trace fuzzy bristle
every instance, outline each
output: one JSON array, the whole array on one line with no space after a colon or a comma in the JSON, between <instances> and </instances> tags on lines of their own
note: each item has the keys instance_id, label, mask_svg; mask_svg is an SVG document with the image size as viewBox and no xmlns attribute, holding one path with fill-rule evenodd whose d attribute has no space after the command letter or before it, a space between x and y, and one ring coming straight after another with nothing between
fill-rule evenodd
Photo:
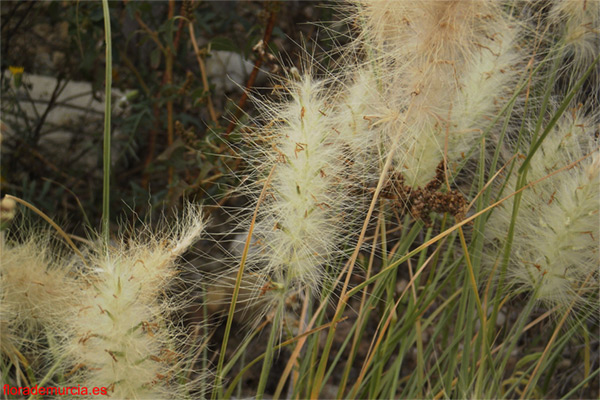
<instances>
[{"instance_id":1,"label":"fuzzy bristle","mask_svg":"<svg viewBox=\"0 0 600 400\"><path fill-rule=\"evenodd\" d=\"M600 47L600 2L596 0L554 0L551 8L549 12L549 20L561 29L563 46L568 56L572 57L572 71L581 72L587 68L594 58L598 56L598 50Z\"/></svg>"},{"instance_id":2,"label":"fuzzy bristle","mask_svg":"<svg viewBox=\"0 0 600 400\"><path fill-rule=\"evenodd\" d=\"M186 334L170 320L173 311L180 310L184 304L182 299L170 290L178 278L180 271L176 261L178 256L197 239L204 225L198 214L194 213L183 222L179 221L172 224L177 227L170 236L155 235L143 240L126 243L122 241L106 249L101 243L90 249L92 270L82 274L87 286L79 300L79 308L70 321L68 333L71 339L64 348L68 363L72 366L72 382L89 388L96 387L106 387L112 397L126 399L157 398L180 398L189 387L180 383L195 349L193 343L186 343Z\"/></svg>"},{"instance_id":3,"label":"fuzzy bristle","mask_svg":"<svg viewBox=\"0 0 600 400\"><path fill-rule=\"evenodd\" d=\"M540 180L555 171L572 163L577 163L574 167L541 181L532 188L524 191L515 226L515 233L507 275L513 284L535 292L536 298L552 306L583 305L598 292L599 284L597 272L599 263L598 240L600 233L598 216L600 200L600 179L598 143L593 135L597 125L597 118L589 116L585 117L574 111L563 115L532 159L528 177L530 181ZM504 203L493 212L486 231L489 238L501 244L507 234L512 212L513 200ZM517 178L513 175L509 179L509 187L513 188ZM598 307L596 298L592 307Z\"/></svg>"},{"instance_id":4,"label":"fuzzy bristle","mask_svg":"<svg viewBox=\"0 0 600 400\"><path fill-rule=\"evenodd\" d=\"M515 44L520 26L502 9L501 1L421 1L413 2L366 0L358 2L358 10L364 20L359 41L371 56L366 63L373 66L379 79L380 96L387 101L386 110L393 110L386 119L391 136L402 135L394 152L396 172L403 174L410 187L424 186L434 177L437 166L443 161L453 165L462 161L489 126L493 118L510 98L518 71L516 67L525 57Z\"/></svg>"},{"instance_id":5,"label":"fuzzy bristle","mask_svg":"<svg viewBox=\"0 0 600 400\"><path fill-rule=\"evenodd\" d=\"M47 331L60 330L77 303L78 288L72 271L73 263L56 255L52 245L52 237L48 232L32 231L27 239L21 243L1 243L0 248L0 323L2 331L2 350L17 349L29 341L33 344L39 335L45 335Z\"/></svg>"},{"instance_id":6,"label":"fuzzy bristle","mask_svg":"<svg viewBox=\"0 0 600 400\"><path fill-rule=\"evenodd\" d=\"M273 275L279 280L317 287L323 275L323 266L334 257L347 234L342 227L347 223L352 204L346 171L347 151L339 131L332 122L333 107L329 101L326 83L306 76L299 81L289 80L285 87L289 94L289 102L272 104L262 103L271 122L251 140L259 149L259 173L262 177L256 185L255 197L267 183L266 195L258 207L258 216L252 239L254 249L249 260L250 269L260 269L262 274ZM272 172L270 182L265 179Z\"/></svg>"}]
</instances>

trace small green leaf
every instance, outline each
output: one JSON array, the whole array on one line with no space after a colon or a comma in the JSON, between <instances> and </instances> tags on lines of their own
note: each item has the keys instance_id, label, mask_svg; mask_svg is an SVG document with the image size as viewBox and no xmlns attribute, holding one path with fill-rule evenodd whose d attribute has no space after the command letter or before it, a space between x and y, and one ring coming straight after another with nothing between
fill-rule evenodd
<instances>
[{"instance_id":1,"label":"small green leaf","mask_svg":"<svg viewBox=\"0 0 600 400\"><path fill-rule=\"evenodd\" d=\"M515 367L515 371L520 369L526 365L537 361L541 357L542 353L543 352L535 352L537 353L530 354L525 356L518 361Z\"/></svg>"},{"instance_id":2,"label":"small green leaf","mask_svg":"<svg viewBox=\"0 0 600 400\"><path fill-rule=\"evenodd\" d=\"M216 50L223 50L228 51L239 52L239 49L231 39L223 37L215 37L211 42L211 49Z\"/></svg>"},{"instance_id":3,"label":"small green leaf","mask_svg":"<svg viewBox=\"0 0 600 400\"><path fill-rule=\"evenodd\" d=\"M151 68L156 69L160 66L161 58L161 52L159 48L156 48L151 52L150 56L150 60Z\"/></svg>"}]
</instances>

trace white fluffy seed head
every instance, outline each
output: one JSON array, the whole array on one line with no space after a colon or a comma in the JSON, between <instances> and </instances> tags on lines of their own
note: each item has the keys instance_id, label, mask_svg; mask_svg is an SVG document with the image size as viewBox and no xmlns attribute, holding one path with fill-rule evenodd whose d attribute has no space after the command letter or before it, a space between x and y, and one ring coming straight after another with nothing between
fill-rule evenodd
<instances>
[{"instance_id":1,"label":"white fluffy seed head","mask_svg":"<svg viewBox=\"0 0 600 400\"><path fill-rule=\"evenodd\" d=\"M572 68L576 71L581 72L586 69L597 55L600 47L600 2L596 0L554 0L548 15L550 21L560 29L561 41L568 56L572 57Z\"/></svg>"},{"instance_id":2,"label":"white fluffy seed head","mask_svg":"<svg viewBox=\"0 0 600 400\"><path fill-rule=\"evenodd\" d=\"M246 267L291 287L299 284L317 288L324 275L324 268L334 260L349 233L345 228L352 219L354 201L350 195L354 183L348 177L349 147L345 142L344 136L335 124L335 92L329 91L328 82L314 79L306 75L297 80L290 79L282 84L288 95L285 102L270 103L264 102L258 104L264 114L260 117L267 121L265 127L248 138L257 151L256 161L258 180L249 187L242 188L250 193L255 200L248 214L258 205L258 214L252 237L252 250ZM266 184L265 195L259 203L259 194ZM251 223L245 220L245 230Z\"/></svg>"},{"instance_id":3,"label":"white fluffy seed head","mask_svg":"<svg viewBox=\"0 0 600 400\"><path fill-rule=\"evenodd\" d=\"M171 288L181 272L176 260L184 249L196 240L204 225L197 212L193 212L183 221L170 222L175 228L168 236L156 235L127 243L123 240L106 250L100 242L90 249L90 263L93 269L82 274L81 278L86 285L79 299L79 307L71 317L68 326L69 341L65 346L66 361L71 367L66 372L70 377L70 383L88 387L107 387L110 395L116 398L130 399L179 398L191 387L179 382L185 374L196 346L186 341L189 335L170 320L174 311L180 310L185 304L182 297Z\"/></svg>"},{"instance_id":4,"label":"white fluffy seed head","mask_svg":"<svg viewBox=\"0 0 600 400\"><path fill-rule=\"evenodd\" d=\"M406 183L411 186L423 186L434 177L437 166L445 159L452 166L460 163L471 148L478 145L478 140L513 93L519 65L525 57L515 42L520 27L505 11L499 1L391 1L365 0L358 3L362 31L358 38L367 55L366 65L373 69L378 79L380 96L386 103L376 115L387 115L380 125L394 137L400 136L395 154L395 170L404 175ZM394 143L395 139L389 138L388 143Z\"/></svg>"},{"instance_id":5,"label":"white fluffy seed head","mask_svg":"<svg viewBox=\"0 0 600 400\"><path fill-rule=\"evenodd\" d=\"M517 47L517 36L519 31L515 25L508 25L494 33L494 39L487 39L481 43L481 49L474 54L461 78L457 94L453 100L447 124L448 147L447 154L449 160L456 161L464 159L466 153L476 144L483 133L491 127L492 121L514 94L521 69L524 65L525 54Z\"/></svg>"},{"instance_id":6,"label":"white fluffy seed head","mask_svg":"<svg viewBox=\"0 0 600 400\"><path fill-rule=\"evenodd\" d=\"M53 236L48 232L32 230L22 243L1 243L0 248L0 324L2 332L2 350L17 349L29 340L33 345L39 336L45 335L45 331L59 330L64 325L77 303L77 286L72 269L74 264L56 254L57 243L53 243Z\"/></svg>"},{"instance_id":7,"label":"white fluffy seed head","mask_svg":"<svg viewBox=\"0 0 600 400\"><path fill-rule=\"evenodd\" d=\"M360 43L371 51L368 62L375 60L384 68L389 69L383 78L390 82L395 78L394 84L401 85L394 89L400 96L413 95L407 99L416 107L423 107L434 113L448 108L449 97L458 90L458 83L468 62L474 58L490 42L498 39L494 36L507 25L499 1L417 1L411 2L399 1L359 0L359 14L362 19L362 31Z\"/></svg>"},{"instance_id":8,"label":"white fluffy seed head","mask_svg":"<svg viewBox=\"0 0 600 400\"><path fill-rule=\"evenodd\" d=\"M394 126L393 122L398 120L398 112L388 108L388 104L380 89L382 84L373 69L367 65L351 68L349 67L345 77L345 81L341 88L338 104L332 117L332 123L339 138L346 150L348 161L346 165L349 187L354 185L357 192L363 191L377 181L380 171L387 142L392 135L388 130Z\"/></svg>"},{"instance_id":9,"label":"white fluffy seed head","mask_svg":"<svg viewBox=\"0 0 600 400\"><path fill-rule=\"evenodd\" d=\"M598 142L594 135L598 122L597 116L584 117L575 110L571 113L565 113L532 159L528 178L531 182L540 179L561 168L584 158L572 168L551 177L524 191L516 220L514 237L508 269L508 277L514 285L535 292L536 298L550 306L566 307L572 305L597 307L597 293L599 289L598 268L600 261L598 250L599 227L600 179ZM495 209L487 225L486 235L500 246L504 244L512 214L513 201L509 200ZM513 174L509 179L508 188L514 189L516 178Z\"/></svg>"}]
</instances>

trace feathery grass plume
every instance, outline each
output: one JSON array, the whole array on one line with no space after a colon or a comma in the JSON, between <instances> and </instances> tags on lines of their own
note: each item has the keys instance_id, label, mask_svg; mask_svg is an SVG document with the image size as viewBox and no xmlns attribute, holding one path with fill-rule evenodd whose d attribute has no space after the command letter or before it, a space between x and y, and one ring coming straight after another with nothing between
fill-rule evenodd
<instances>
[{"instance_id":1,"label":"feathery grass plume","mask_svg":"<svg viewBox=\"0 0 600 400\"><path fill-rule=\"evenodd\" d=\"M346 229L352 209L351 186L346 173L347 147L332 121L331 114L334 110L333 94L324 80L315 80L306 75L298 80L288 80L282 85L290 96L286 103L270 102L261 102L260 107L266 115L267 125L249 139L258 149L257 172L261 178L255 184L254 196L263 189L267 175L272 174L265 197L258 207L257 219L252 238L252 250L248 258L248 268L272 277L274 281L289 288L296 284L317 288L323 275L323 266L334 258L348 233Z\"/></svg>"},{"instance_id":2,"label":"feathery grass plume","mask_svg":"<svg viewBox=\"0 0 600 400\"><path fill-rule=\"evenodd\" d=\"M511 94L518 69L514 67L524 58L516 46L515 39L518 33L518 25L505 11L499 1L389 1L366 0L358 2L359 13L362 17L363 27L359 42L364 46L369 56L365 63L373 64L378 76L383 98L389 99L387 109L396 113L395 129L389 129L392 135L404 135L396 152L396 170L404 175L407 184L414 187L423 186L434 178L437 166L443 161L460 161L477 140Z\"/></svg>"},{"instance_id":3,"label":"feathery grass plume","mask_svg":"<svg viewBox=\"0 0 600 400\"><path fill-rule=\"evenodd\" d=\"M584 116L577 109L563 115L532 159L528 176L529 181L536 181L561 168L588 156L572 168L551 177L524 191L515 224L515 231L507 273L507 279L517 286L534 291L536 298L550 306L568 307L573 301L582 306L598 307L597 295L599 288L598 266L600 262L599 249L600 162L599 143L594 134L598 124L598 115ZM501 248L504 244L511 218L514 200L510 199L493 211L486 228L486 236ZM507 188L515 188L516 178L514 174L509 177Z\"/></svg>"},{"instance_id":4,"label":"feathery grass plume","mask_svg":"<svg viewBox=\"0 0 600 400\"><path fill-rule=\"evenodd\" d=\"M18 350L23 346L36 345L40 338L50 332L60 331L72 313L78 303L77 296L77 283L74 277L73 268L74 264L57 255L53 243L52 235L48 232L33 230L22 243L0 243L0 324L2 336L1 351L12 358L14 350Z\"/></svg>"},{"instance_id":5,"label":"feathery grass plume","mask_svg":"<svg viewBox=\"0 0 600 400\"><path fill-rule=\"evenodd\" d=\"M90 263L94 268L84 273L82 278L88 285L80 296L80 308L71 316L68 333L71 339L65 348L71 370L66 375L72 375L70 383L87 387L90 394L93 387L107 387L111 397L122 399L187 398L192 385L181 384L186 381L196 347L186 339L191 338L175 321L171 321L174 312L181 311L185 300L172 289L179 279L180 269L176 260L199 236L204 226L199 211L188 207L186 220L173 222L174 227L169 235L152 235L126 243L124 239L107 249L99 242L90 249Z\"/></svg>"},{"instance_id":6,"label":"feathery grass plume","mask_svg":"<svg viewBox=\"0 0 600 400\"><path fill-rule=\"evenodd\" d=\"M348 168L356 182L357 186L367 187L370 183L377 179L380 167L379 163L381 159L380 153L383 149L383 145L388 137L382 128L389 128L389 125L379 123L391 115L395 116L393 110L387 109L387 102L383 99L380 89L381 84L378 80L376 74L370 65L355 67L349 66L344 87L340 92L340 99L334 116L336 129L348 149L351 159Z\"/></svg>"},{"instance_id":7,"label":"feathery grass plume","mask_svg":"<svg viewBox=\"0 0 600 400\"><path fill-rule=\"evenodd\" d=\"M600 2L596 0L554 0L548 15L550 22L561 28L562 41L567 57L571 57L570 69L576 71L580 72L584 71L598 54L598 50L600 47Z\"/></svg>"}]
</instances>

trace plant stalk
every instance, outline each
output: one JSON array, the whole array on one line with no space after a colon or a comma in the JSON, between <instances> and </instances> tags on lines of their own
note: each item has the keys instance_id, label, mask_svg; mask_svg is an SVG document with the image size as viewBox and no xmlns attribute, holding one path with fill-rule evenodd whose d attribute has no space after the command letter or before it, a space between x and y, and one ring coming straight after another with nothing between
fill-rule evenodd
<instances>
[{"instance_id":1,"label":"plant stalk","mask_svg":"<svg viewBox=\"0 0 600 400\"><path fill-rule=\"evenodd\" d=\"M110 190L110 169L111 157L110 153L111 145L111 99L112 77L112 53L111 36L110 17L108 0L102 0L103 12L105 31L106 52L105 59L105 111L104 126L103 149L103 190L102 223L102 235L105 247L108 245L109 237Z\"/></svg>"}]
</instances>

